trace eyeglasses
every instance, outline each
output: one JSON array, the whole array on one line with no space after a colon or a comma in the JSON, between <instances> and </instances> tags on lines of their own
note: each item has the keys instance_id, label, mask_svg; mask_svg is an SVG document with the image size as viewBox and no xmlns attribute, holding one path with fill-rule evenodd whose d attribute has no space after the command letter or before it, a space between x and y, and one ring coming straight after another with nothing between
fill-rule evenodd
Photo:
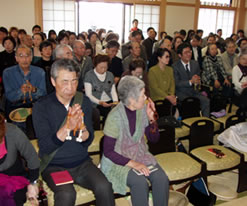
<instances>
[{"instance_id":1,"label":"eyeglasses","mask_svg":"<svg viewBox=\"0 0 247 206\"><path fill-rule=\"evenodd\" d=\"M171 57L168 55L165 56L166 60L167 59Z\"/></svg>"},{"instance_id":2,"label":"eyeglasses","mask_svg":"<svg viewBox=\"0 0 247 206\"><path fill-rule=\"evenodd\" d=\"M183 54L191 54L192 53L191 49L190 51L184 51Z\"/></svg>"},{"instance_id":3,"label":"eyeglasses","mask_svg":"<svg viewBox=\"0 0 247 206\"><path fill-rule=\"evenodd\" d=\"M23 58L27 58L31 56L30 54L25 55L23 54L19 54L18 57Z\"/></svg>"}]
</instances>

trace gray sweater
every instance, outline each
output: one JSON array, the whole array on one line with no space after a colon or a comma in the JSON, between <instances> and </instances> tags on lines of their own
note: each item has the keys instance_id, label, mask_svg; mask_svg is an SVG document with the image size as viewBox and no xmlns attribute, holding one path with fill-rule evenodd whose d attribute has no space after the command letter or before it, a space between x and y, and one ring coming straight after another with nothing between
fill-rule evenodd
<instances>
[{"instance_id":1,"label":"gray sweater","mask_svg":"<svg viewBox=\"0 0 247 206\"><path fill-rule=\"evenodd\" d=\"M8 123L6 123L6 130L5 143L7 150L8 153L1 159L0 160L0 173L3 173L11 176L14 175L19 175L28 176L28 177L31 182L37 179L38 179L40 162L38 158L38 156L34 148L23 132L16 126L12 124ZM18 157L18 152L19 152L21 156L25 159L27 163L27 167L29 168L29 175L25 174L24 168L22 164Z\"/></svg>"}]
</instances>

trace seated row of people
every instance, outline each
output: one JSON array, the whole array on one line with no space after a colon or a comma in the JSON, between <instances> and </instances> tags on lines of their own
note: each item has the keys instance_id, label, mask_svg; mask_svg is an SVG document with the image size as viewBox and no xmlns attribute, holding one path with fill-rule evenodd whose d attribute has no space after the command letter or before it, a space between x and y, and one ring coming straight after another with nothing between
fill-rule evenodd
<instances>
[{"instance_id":1,"label":"seated row of people","mask_svg":"<svg viewBox=\"0 0 247 206\"><path fill-rule=\"evenodd\" d=\"M150 100L146 106L145 86L143 82L136 77L125 76L119 83L118 90L120 102L109 115L105 127L104 155L101 164L102 173L93 163L88 154L88 147L93 140L93 131L91 118L92 108L90 101L85 95L77 92L78 81L80 73L79 66L73 60L67 59L61 59L54 62L51 69L51 82L55 88L54 92L37 101L34 105L33 112L33 121L36 134L39 141L39 153L41 160L40 172L43 178L54 193L54 205L66 206L75 204L76 196L76 192L72 184L68 184L56 186L50 173L67 170L73 178L74 183L93 191L95 196L97 205L115 205L113 191L124 195L128 186L131 192L131 200L133 205L148 205L148 200L149 187L146 180L151 182L154 205L168 205L168 201L169 181L165 173L152 155L148 152L144 137L144 132L149 140L156 142L159 138L159 134L157 126L154 122L154 103ZM28 189L27 197L36 200L37 194L37 188L36 183L39 165L33 148L29 150L25 150L24 156L30 164L28 169L37 171L34 176L30 178L31 184L27 181ZM0 118L1 131L0 136L0 146L8 149L9 155L12 142L7 139L7 145L2 138L5 134L2 129L5 124L4 118ZM0 172L4 174L12 165L12 163L3 159L4 163L11 166L1 167L5 164L0 163ZM11 132L16 132L15 137L19 137L18 130L8 124L8 128L13 128L7 131L7 137L12 139ZM32 147L25 137L16 141L28 145L24 148ZM25 201L25 194L21 193L15 201L21 201L21 206ZM151 174L147 167L151 165L159 169ZM17 145L13 152L17 151L24 152ZM107 62L103 61L101 66L106 66ZM22 48L18 48L17 53L22 52ZM137 175L134 170L140 173L144 175ZM78 142L78 137L82 140ZM136 144L137 140L141 144ZM103 58L102 55L97 58ZM138 198L141 196L145 198ZM0 159L2 161L2 155Z\"/></svg>"},{"instance_id":2,"label":"seated row of people","mask_svg":"<svg viewBox=\"0 0 247 206\"><path fill-rule=\"evenodd\" d=\"M75 40L73 47L73 54L71 48L67 45L59 45L55 50L55 58L73 58L80 66L81 75L80 76L78 90L84 91L85 76L90 70L90 74L87 78L87 84L85 92L90 97L91 101L98 105L101 110L100 114L104 116L104 121L111 107L111 104L107 105L105 104L108 100L114 102L118 100L114 83L118 82L120 74L119 69L121 64L121 60L116 55L119 45L116 41L111 41L107 44L106 55L98 55L100 62L94 61L95 69L92 73L93 65L91 59L85 55L85 45L81 40ZM166 93L163 98L173 96L171 102L174 106L175 102L175 92L181 101L186 97L196 95L191 90L190 94L186 94L188 86L192 88L193 84L200 84L200 75L202 78L202 84L207 86L215 88L215 91L224 88L224 96L229 98L231 93L230 84L231 77L225 71L223 62L221 57L217 55L217 48L215 44L209 44L206 57L203 62L203 72L200 74L200 68L196 68L196 72L188 76L189 72L185 70L190 82L186 80L186 84L182 84L182 79L187 76L178 73L175 68L179 66L181 62L188 65L188 69L190 72L190 63L192 56L192 51L189 44L181 44L184 46L177 50L180 60L173 64L176 84L171 86L170 82L174 82L171 77L172 71L168 76L167 71L163 75L153 74L155 69L150 70L148 75L150 83L145 79L148 96L150 87L150 97L154 100L163 99L155 93L161 86L161 92ZM36 64L44 69L45 73L41 71L42 74L32 75L32 81L28 76L32 73L36 73L40 70L31 71L34 66L30 66L31 56L30 48L23 46L18 47L16 54L16 59L19 65L19 71L24 71L24 78L19 78L17 74L14 78L22 79L20 83L14 82L19 85L13 85L9 79L12 78L7 69L4 78L7 101L7 113L21 105L25 107L30 104L30 100L35 101L37 98L46 94L46 90L50 92L54 90L50 80L50 67L53 61L48 57L51 57L51 45L47 40L41 43L42 58ZM107 101L101 96L101 91L96 98L91 94L99 92L97 88L103 89L103 87L94 86L96 81L89 80L93 74L97 74L97 80L102 78L101 82L105 82L106 69L109 67L113 73L119 73L114 77L111 72L106 72L111 74L111 78L107 80L108 84L113 86L103 96L107 97ZM171 54L168 49L160 49L156 52L158 63L155 67L159 66L161 68L170 64ZM200 95L198 97L203 99L201 107L204 115L209 117L208 101ZM227 47L230 51L233 45L233 41L229 41ZM103 64L101 74L97 71L97 66ZM141 65L142 77L147 77ZM165 89L165 83L170 87L169 90ZM115 65L117 67L113 67L112 63L116 58ZM187 47L183 56L183 51L183 47ZM196 73L199 78L192 78ZM233 66L233 61L228 63ZM177 71L184 72L181 68ZM157 76L162 80L157 81ZM22 105L23 101L28 105ZM127 64L129 69L131 64ZM156 68L156 73L160 70ZM42 83L44 78L46 83ZM22 87L24 85L20 91L17 89ZM21 49L22 53L18 54ZM108 111L103 113L103 110ZM137 44L135 41L133 45ZM12 73L12 68L10 73Z\"/></svg>"}]
</instances>

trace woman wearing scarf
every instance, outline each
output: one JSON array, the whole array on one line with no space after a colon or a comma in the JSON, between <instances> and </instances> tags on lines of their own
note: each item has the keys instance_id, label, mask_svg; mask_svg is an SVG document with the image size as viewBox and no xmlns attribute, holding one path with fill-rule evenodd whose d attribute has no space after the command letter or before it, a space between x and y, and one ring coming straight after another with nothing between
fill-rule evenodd
<instances>
[{"instance_id":1,"label":"woman wearing scarf","mask_svg":"<svg viewBox=\"0 0 247 206\"><path fill-rule=\"evenodd\" d=\"M215 43L213 43L208 45L207 51L203 63L202 79L202 83L207 86L207 88L213 87L213 88L212 92L210 89L206 90L210 96L210 102L211 108L210 108L212 112L216 112L215 114L211 114L217 117L224 116L226 113L225 108L226 110L226 105L227 99L231 97L232 95L232 90L230 80L229 82L228 77L223 65L223 62L221 56L216 55L218 54L217 47Z\"/></svg>"},{"instance_id":2,"label":"woman wearing scarf","mask_svg":"<svg viewBox=\"0 0 247 206\"><path fill-rule=\"evenodd\" d=\"M232 81L234 85L234 88L236 92L236 95L240 95L241 94L243 89L247 87L247 47L246 47L242 49L239 58L239 64L234 67L232 73Z\"/></svg>"},{"instance_id":3,"label":"woman wearing scarf","mask_svg":"<svg viewBox=\"0 0 247 206\"><path fill-rule=\"evenodd\" d=\"M153 202L155 206L168 206L169 186L169 181L167 176L157 162L152 154L148 150L144 136L146 136L149 141L156 142L159 138L159 132L156 124L155 123L154 113L155 109L154 104L150 99L146 105L145 103L147 98L145 95L145 83L137 77L127 75L120 80L118 87L118 91L120 102L117 106L112 109L107 118L104 129L104 142L103 155L101 163L101 169L113 186L114 192L124 194L130 189L132 206L149 206L148 201L149 187L148 182L150 182L152 188ZM150 165L154 170L150 169Z\"/></svg>"},{"instance_id":4,"label":"woman wearing scarf","mask_svg":"<svg viewBox=\"0 0 247 206\"><path fill-rule=\"evenodd\" d=\"M216 44L213 43L208 45L208 50L207 48L206 56L203 62L202 82L206 85L211 86L212 86L216 89L218 89L221 87L226 86L230 86L230 83L228 79L227 80L227 75L223 65L222 58L219 56L217 56L217 48Z\"/></svg>"},{"instance_id":5,"label":"woman wearing scarf","mask_svg":"<svg viewBox=\"0 0 247 206\"><path fill-rule=\"evenodd\" d=\"M31 144L25 135L18 127L14 125L9 123L5 123L4 117L0 113L0 205L17 206L21 206L25 203L27 198L31 201L33 205L38 205L37 197L39 191L37 185L37 180L39 176L39 160L36 152ZM24 167L23 162L20 156L22 156L27 161L28 173Z\"/></svg>"}]
</instances>

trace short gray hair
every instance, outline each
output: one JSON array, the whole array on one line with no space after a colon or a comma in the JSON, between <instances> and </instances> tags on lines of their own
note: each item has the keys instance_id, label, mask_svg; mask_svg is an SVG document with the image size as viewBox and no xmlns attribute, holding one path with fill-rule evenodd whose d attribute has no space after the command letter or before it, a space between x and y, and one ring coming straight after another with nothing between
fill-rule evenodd
<instances>
[{"instance_id":1,"label":"short gray hair","mask_svg":"<svg viewBox=\"0 0 247 206\"><path fill-rule=\"evenodd\" d=\"M16 50L15 55L17 55L19 49L26 49L30 52L31 58L33 55L32 49L27 46L23 44L21 44L17 46Z\"/></svg>"},{"instance_id":2,"label":"short gray hair","mask_svg":"<svg viewBox=\"0 0 247 206\"><path fill-rule=\"evenodd\" d=\"M72 46L73 50L77 45L79 43L80 43L84 45L85 48L85 43L81 40L75 40Z\"/></svg>"},{"instance_id":3,"label":"short gray hair","mask_svg":"<svg viewBox=\"0 0 247 206\"><path fill-rule=\"evenodd\" d=\"M76 75L78 79L80 75L80 70L79 66L74 60L68 59L58 59L60 60L56 60L52 65L50 73L51 77L55 80L56 80L59 71L64 70L71 72L76 72Z\"/></svg>"},{"instance_id":4,"label":"short gray hair","mask_svg":"<svg viewBox=\"0 0 247 206\"><path fill-rule=\"evenodd\" d=\"M121 79L118 85L118 92L119 98L122 103L127 106L129 106L130 103L129 100L131 98L137 101L139 99L141 90L146 87L143 81L138 78L134 76L127 75Z\"/></svg>"},{"instance_id":5,"label":"short gray hair","mask_svg":"<svg viewBox=\"0 0 247 206\"><path fill-rule=\"evenodd\" d=\"M55 59L62 58L64 52L64 48L66 48L66 47L70 49L72 53L72 51L73 51L71 47L70 46L65 44L63 45L59 44L61 45L56 46L55 50L54 51L54 57Z\"/></svg>"}]
</instances>

